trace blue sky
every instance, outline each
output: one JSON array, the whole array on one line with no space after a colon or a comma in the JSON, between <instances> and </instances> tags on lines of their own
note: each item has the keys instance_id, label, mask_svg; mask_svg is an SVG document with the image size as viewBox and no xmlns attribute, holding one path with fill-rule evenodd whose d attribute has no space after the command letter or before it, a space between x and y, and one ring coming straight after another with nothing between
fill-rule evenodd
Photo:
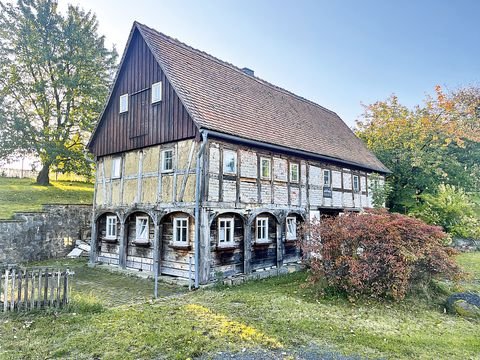
<instances>
[{"instance_id":1,"label":"blue sky","mask_svg":"<svg viewBox=\"0 0 480 360\"><path fill-rule=\"evenodd\" d=\"M363 110L361 103L367 104L384 99L394 92L403 104L411 106L421 102L427 93L431 93L436 84L452 89L462 85L478 85L480 81L480 1L452 0L420 1L272 1L218 1L179 1L75 0L71 1L59 0L62 7L68 2L77 4L96 13L100 23L100 32L122 52L132 24L136 20L239 67L250 67L257 76L318 103L336 112L351 126Z\"/></svg>"}]
</instances>

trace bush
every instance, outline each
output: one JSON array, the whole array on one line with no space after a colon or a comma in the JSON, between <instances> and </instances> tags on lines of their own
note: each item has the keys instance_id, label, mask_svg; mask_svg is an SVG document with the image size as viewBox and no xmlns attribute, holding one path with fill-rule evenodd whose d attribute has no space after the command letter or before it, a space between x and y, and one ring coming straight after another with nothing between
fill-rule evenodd
<instances>
[{"instance_id":1,"label":"bush","mask_svg":"<svg viewBox=\"0 0 480 360\"><path fill-rule=\"evenodd\" d=\"M429 224L442 226L446 232L456 237L467 238L480 238L480 218L477 207L472 197L465 193L463 189L454 186L441 184L435 194L427 194L421 195L422 205L411 214Z\"/></svg>"},{"instance_id":2,"label":"bush","mask_svg":"<svg viewBox=\"0 0 480 360\"><path fill-rule=\"evenodd\" d=\"M407 293L417 286L426 287L433 278L440 277L454 280L460 277L461 271L452 258L454 251L444 246L443 242L447 235L438 227L428 225L419 220L402 215L389 213L385 210L371 210L361 214L350 213L334 218L326 218L308 225L309 238L305 236L302 242L303 252L307 257L312 273L311 281L317 282L325 279L330 287L354 297L365 295L377 298L403 299Z\"/></svg>"}]
</instances>

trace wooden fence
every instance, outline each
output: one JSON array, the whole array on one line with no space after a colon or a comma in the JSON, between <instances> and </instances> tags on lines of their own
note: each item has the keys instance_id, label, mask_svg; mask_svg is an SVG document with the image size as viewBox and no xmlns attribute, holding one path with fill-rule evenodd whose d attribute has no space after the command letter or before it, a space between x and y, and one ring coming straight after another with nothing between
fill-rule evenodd
<instances>
[{"instance_id":1,"label":"wooden fence","mask_svg":"<svg viewBox=\"0 0 480 360\"><path fill-rule=\"evenodd\" d=\"M0 295L0 312L15 311L27 311L36 309L53 308L60 308L66 305L69 301L69 278L74 274L68 270L58 270L46 268L29 268L31 269L13 267L1 268Z\"/></svg>"}]
</instances>

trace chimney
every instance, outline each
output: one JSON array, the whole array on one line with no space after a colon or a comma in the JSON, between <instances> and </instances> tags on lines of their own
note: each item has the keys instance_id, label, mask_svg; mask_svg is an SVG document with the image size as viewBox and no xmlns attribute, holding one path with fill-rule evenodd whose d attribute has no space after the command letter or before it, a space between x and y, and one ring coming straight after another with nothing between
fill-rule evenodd
<instances>
[{"instance_id":1,"label":"chimney","mask_svg":"<svg viewBox=\"0 0 480 360\"><path fill-rule=\"evenodd\" d=\"M241 69L243 70L242 71L246 74L253 77L254 75L254 71L252 69L245 67Z\"/></svg>"}]
</instances>

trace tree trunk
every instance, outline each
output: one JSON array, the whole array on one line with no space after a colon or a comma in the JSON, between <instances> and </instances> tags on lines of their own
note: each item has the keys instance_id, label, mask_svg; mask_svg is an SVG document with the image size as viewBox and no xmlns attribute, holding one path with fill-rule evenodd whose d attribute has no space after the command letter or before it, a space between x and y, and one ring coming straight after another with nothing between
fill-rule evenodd
<instances>
[{"instance_id":1,"label":"tree trunk","mask_svg":"<svg viewBox=\"0 0 480 360\"><path fill-rule=\"evenodd\" d=\"M39 185L46 186L50 185L49 176L50 163L45 163L39 173L36 179L36 183Z\"/></svg>"}]
</instances>

